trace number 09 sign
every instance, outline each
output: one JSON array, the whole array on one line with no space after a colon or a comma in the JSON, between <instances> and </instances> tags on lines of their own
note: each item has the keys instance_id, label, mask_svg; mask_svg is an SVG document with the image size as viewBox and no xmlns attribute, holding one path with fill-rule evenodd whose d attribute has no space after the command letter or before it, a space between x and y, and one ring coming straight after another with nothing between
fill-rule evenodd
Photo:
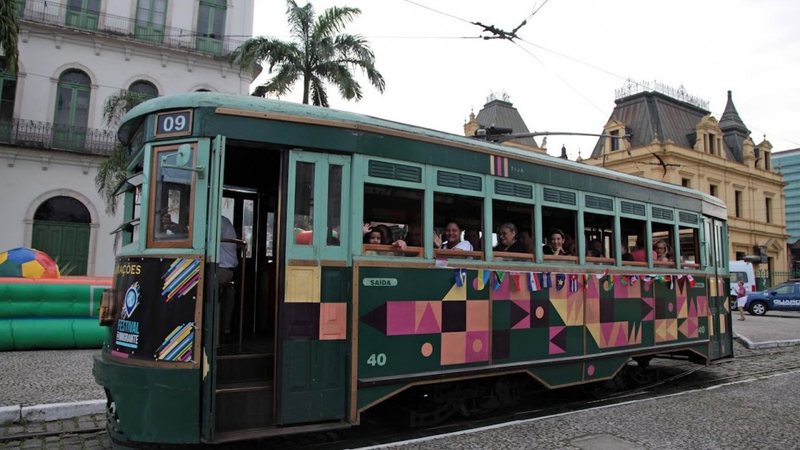
<instances>
[{"instance_id":1,"label":"number 09 sign","mask_svg":"<svg viewBox=\"0 0 800 450\"><path fill-rule=\"evenodd\" d=\"M192 110L181 110L179 111L172 111L164 113L160 113L156 115L156 124L155 137L169 137L189 135L192 133Z\"/></svg>"}]
</instances>

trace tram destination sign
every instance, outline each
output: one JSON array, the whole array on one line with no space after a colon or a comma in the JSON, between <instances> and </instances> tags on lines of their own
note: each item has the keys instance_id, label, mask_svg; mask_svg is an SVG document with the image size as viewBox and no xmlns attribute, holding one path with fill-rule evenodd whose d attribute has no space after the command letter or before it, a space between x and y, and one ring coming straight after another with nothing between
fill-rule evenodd
<instances>
[{"instance_id":1,"label":"tram destination sign","mask_svg":"<svg viewBox=\"0 0 800 450\"><path fill-rule=\"evenodd\" d=\"M111 343L113 356L151 361L178 362L196 362L198 348L196 344L198 323L198 293L202 285L202 259L195 258L122 257L117 260L115 275L115 292L117 304L121 306L116 322L112 331L113 339Z\"/></svg>"}]
</instances>

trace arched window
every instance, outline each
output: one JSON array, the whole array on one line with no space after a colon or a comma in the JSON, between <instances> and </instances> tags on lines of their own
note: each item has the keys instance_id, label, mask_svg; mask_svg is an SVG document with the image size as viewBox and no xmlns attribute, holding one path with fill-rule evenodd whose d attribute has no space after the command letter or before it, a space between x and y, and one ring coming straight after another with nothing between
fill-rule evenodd
<instances>
[{"instance_id":1,"label":"arched window","mask_svg":"<svg viewBox=\"0 0 800 450\"><path fill-rule=\"evenodd\" d=\"M159 95L158 90L154 84L148 81L144 80L138 80L131 84L128 90L133 93L139 94L141 96L145 99L155 98Z\"/></svg>"},{"instance_id":2,"label":"arched window","mask_svg":"<svg viewBox=\"0 0 800 450\"><path fill-rule=\"evenodd\" d=\"M57 196L49 199L40 205L37 209L34 215L34 220L42 220L66 222L81 223L91 223L91 217L89 212L82 202L72 197L64 196Z\"/></svg>"},{"instance_id":3,"label":"arched window","mask_svg":"<svg viewBox=\"0 0 800 450\"><path fill-rule=\"evenodd\" d=\"M81 150L84 146L91 94L91 82L89 76L81 70L71 69L60 74L58 86L53 131L53 147Z\"/></svg>"}]
</instances>

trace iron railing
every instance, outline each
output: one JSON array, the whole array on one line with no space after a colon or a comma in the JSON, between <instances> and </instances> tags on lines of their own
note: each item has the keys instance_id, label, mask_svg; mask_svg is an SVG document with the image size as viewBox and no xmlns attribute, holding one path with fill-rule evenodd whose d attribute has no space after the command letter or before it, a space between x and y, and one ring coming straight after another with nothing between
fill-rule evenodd
<instances>
[{"instance_id":1,"label":"iron railing","mask_svg":"<svg viewBox=\"0 0 800 450\"><path fill-rule=\"evenodd\" d=\"M38 121L17 119L10 121L0 121L0 143L30 148L54 150L62 150L79 153L99 155L109 155L113 150L117 142L115 132L109 129L98 129L70 126Z\"/></svg>"},{"instance_id":2,"label":"iron railing","mask_svg":"<svg viewBox=\"0 0 800 450\"><path fill-rule=\"evenodd\" d=\"M24 21L61 26L69 28L126 38L152 45L197 52L215 56L226 56L240 46L245 40L211 35L200 35L194 30L188 30L106 13L98 11L77 10L64 4L45 0L26 0L23 10L19 12L20 18Z\"/></svg>"},{"instance_id":3,"label":"iron railing","mask_svg":"<svg viewBox=\"0 0 800 450\"><path fill-rule=\"evenodd\" d=\"M800 272L795 271L791 272L787 271L771 271L764 269L756 271L757 286L758 290L764 290L790 280L796 280L800 279Z\"/></svg>"}]
</instances>

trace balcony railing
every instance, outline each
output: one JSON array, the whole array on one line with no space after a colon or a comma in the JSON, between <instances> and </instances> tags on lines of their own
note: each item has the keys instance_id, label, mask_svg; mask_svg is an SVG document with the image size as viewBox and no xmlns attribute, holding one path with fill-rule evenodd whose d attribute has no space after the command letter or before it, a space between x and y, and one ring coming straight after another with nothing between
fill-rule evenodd
<instances>
[{"instance_id":1,"label":"balcony railing","mask_svg":"<svg viewBox=\"0 0 800 450\"><path fill-rule=\"evenodd\" d=\"M67 5L45 0L26 0L24 11L20 11L20 16L23 21L54 25L118 37L122 37L152 45L190 51L194 51L214 56L225 56L231 53L246 40L225 38L210 35L201 35L194 31L143 21L138 21L132 18L107 14L103 12L71 9Z\"/></svg>"},{"instance_id":2,"label":"balcony railing","mask_svg":"<svg viewBox=\"0 0 800 450\"><path fill-rule=\"evenodd\" d=\"M115 134L112 130L69 126L30 120L15 119L11 121L0 121L0 143L14 145L21 147L54 150L64 150L78 153L100 155L109 155L113 150L117 142Z\"/></svg>"}]
</instances>

